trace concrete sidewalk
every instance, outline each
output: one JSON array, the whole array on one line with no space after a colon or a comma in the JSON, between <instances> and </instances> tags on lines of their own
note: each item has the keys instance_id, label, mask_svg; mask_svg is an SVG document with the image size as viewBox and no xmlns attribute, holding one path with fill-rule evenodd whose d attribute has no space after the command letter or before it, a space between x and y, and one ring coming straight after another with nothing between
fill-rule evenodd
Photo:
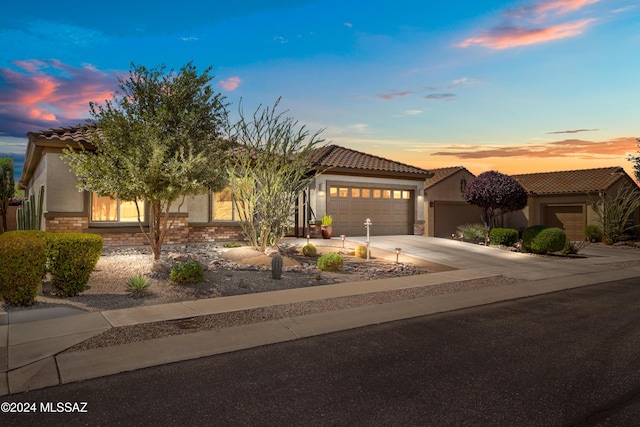
<instances>
[{"instance_id":1,"label":"concrete sidewalk","mask_svg":"<svg viewBox=\"0 0 640 427\"><path fill-rule=\"evenodd\" d=\"M638 252L612 249L597 252L593 257L581 259L559 259L507 253L491 248L482 248L486 257L497 256L508 261L510 267L488 260L481 266L475 265L457 270L413 276L287 290L92 313L66 308L54 308L20 312L0 313L0 396L153 366L376 324L476 306L612 281L640 277L640 265L622 269L620 263L640 259ZM179 335L110 347L61 354L65 350L110 328L184 318L284 304L387 291L499 276L503 275L520 280L516 285L480 289L296 317L217 330ZM403 255L432 260L429 254L421 254L418 247L412 255L410 244L419 245L420 240L402 241ZM434 243L449 246L458 252L467 249L464 243L446 241ZM380 240L380 247L399 244L395 238L386 243Z\"/></svg>"}]
</instances>

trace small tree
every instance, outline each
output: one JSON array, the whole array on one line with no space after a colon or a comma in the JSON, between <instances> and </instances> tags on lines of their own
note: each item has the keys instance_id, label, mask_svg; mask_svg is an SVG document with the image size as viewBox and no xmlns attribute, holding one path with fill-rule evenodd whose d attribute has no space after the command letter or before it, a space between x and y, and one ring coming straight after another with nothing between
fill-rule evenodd
<instances>
[{"instance_id":1,"label":"small tree","mask_svg":"<svg viewBox=\"0 0 640 427\"><path fill-rule=\"evenodd\" d=\"M13 158L0 158L0 216L2 216L2 229L0 232L7 231L8 226L7 223L7 216L10 199L14 196L15 192L14 171L14 163Z\"/></svg>"},{"instance_id":2,"label":"small tree","mask_svg":"<svg viewBox=\"0 0 640 427\"><path fill-rule=\"evenodd\" d=\"M637 185L623 184L618 187L615 196L609 196L605 193L600 193L597 200L590 200L597 217L596 221L601 227L603 238L608 238L615 242L625 239L637 226L633 225L634 214L640 207L640 190Z\"/></svg>"},{"instance_id":3,"label":"small tree","mask_svg":"<svg viewBox=\"0 0 640 427\"><path fill-rule=\"evenodd\" d=\"M255 249L264 251L267 245L276 246L285 234L291 219L292 209L296 200L319 172L313 167L311 158L314 148L323 141L319 138L320 130L312 134L303 126L299 126L296 120L276 112L279 103L279 99L272 108L259 107L253 115L253 120L249 121L245 118L243 111L239 109L240 120L230 129L231 138L237 145L228 171L232 177L232 191L236 210L242 225L244 235Z\"/></svg>"},{"instance_id":4,"label":"small tree","mask_svg":"<svg viewBox=\"0 0 640 427\"><path fill-rule=\"evenodd\" d=\"M96 193L100 196L110 196L136 203L140 227L150 244L155 260L159 259L164 238L176 219L170 215L171 206L178 201L178 213L186 195L206 194L211 191L219 191L227 185L226 163L227 143L219 137L226 120L226 111L222 95L214 93L209 83L214 78L209 75L210 67L199 75L191 62L176 72L164 73L164 66L149 69L133 64L129 77L119 79L119 92L103 106L90 103L92 122L98 127L90 138L91 150L86 147L78 151L66 149L64 158L79 179L78 188ZM140 214L140 203L146 203L149 211L149 229L144 228Z\"/></svg>"},{"instance_id":5,"label":"small tree","mask_svg":"<svg viewBox=\"0 0 640 427\"><path fill-rule=\"evenodd\" d=\"M527 204L527 194L523 187L514 179L504 174L494 171L488 171L479 175L468 184L463 195L464 200L469 203L480 207L481 211L481 218L485 225L487 232L487 236L489 236L491 229L494 225L496 218L506 213L523 209Z\"/></svg>"}]
</instances>

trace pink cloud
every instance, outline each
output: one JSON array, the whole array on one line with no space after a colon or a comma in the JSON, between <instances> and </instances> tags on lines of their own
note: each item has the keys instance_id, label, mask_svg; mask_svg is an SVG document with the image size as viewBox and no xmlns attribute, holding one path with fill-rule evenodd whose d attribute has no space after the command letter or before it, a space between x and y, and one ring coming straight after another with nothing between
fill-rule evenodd
<instances>
[{"instance_id":1,"label":"pink cloud","mask_svg":"<svg viewBox=\"0 0 640 427\"><path fill-rule=\"evenodd\" d=\"M238 77L231 77L226 80L222 80L218 82L218 85L223 89L228 91L232 91L236 90L239 86L242 80Z\"/></svg>"},{"instance_id":2,"label":"pink cloud","mask_svg":"<svg viewBox=\"0 0 640 427\"><path fill-rule=\"evenodd\" d=\"M476 44L498 50L546 42L575 36L581 34L588 25L596 19L585 19L578 22L563 24L540 28L524 28L512 27L498 28L491 30L480 37L470 38L463 41L457 46L466 47Z\"/></svg>"},{"instance_id":3,"label":"pink cloud","mask_svg":"<svg viewBox=\"0 0 640 427\"><path fill-rule=\"evenodd\" d=\"M15 68L0 68L0 128L9 136L23 137L26 132L58 126L73 125L84 122L89 115L89 103L109 99L117 87L117 74L103 72L91 65L76 67L65 64L57 60L24 60L13 62Z\"/></svg>"},{"instance_id":4,"label":"pink cloud","mask_svg":"<svg viewBox=\"0 0 640 427\"><path fill-rule=\"evenodd\" d=\"M597 20L593 18L586 18L579 20L559 22L565 15L579 10L589 5L599 2L599 0L549 0L518 8L509 10L503 13L505 24L482 31L480 35L468 38L456 45L464 48L474 45L478 45L497 50L548 42L575 36L582 34L590 24Z\"/></svg>"}]
</instances>

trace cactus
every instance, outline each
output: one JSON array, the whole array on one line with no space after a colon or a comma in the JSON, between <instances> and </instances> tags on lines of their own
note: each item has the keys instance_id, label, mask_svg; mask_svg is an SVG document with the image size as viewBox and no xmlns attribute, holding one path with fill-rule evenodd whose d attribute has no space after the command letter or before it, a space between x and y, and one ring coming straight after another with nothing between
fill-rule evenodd
<instances>
[{"instance_id":1,"label":"cactus","mask_svg":"<svg viewBox=\"0 0 640 427\"><path fill-rule=\"evenodd\" d=\"M281 279L282 274L283 260L282 256L278 253L279 254L275 254L272 258L272 279L277 279L277 280Z\"/></svg>"},{"instance_id":2,"label":"cactus","mask_svg":"<svg viewBox=\"0 0 640 427\"><path fill-rule=\"evenodd\" d=\"M17 209L17 214L18 230L41 230L41 221L43 210L44 190L45 192L44 186L41 186L39 192L38 203L36 206L36 200L33 194L30 195L29 200L25 200L22 207Z\"/></svg>"}]
</instances>

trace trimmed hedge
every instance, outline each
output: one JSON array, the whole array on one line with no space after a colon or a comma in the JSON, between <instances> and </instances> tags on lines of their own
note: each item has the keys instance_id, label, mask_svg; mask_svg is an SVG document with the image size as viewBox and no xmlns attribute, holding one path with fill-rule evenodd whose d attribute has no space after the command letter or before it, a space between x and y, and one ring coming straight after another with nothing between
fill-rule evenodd
<instances>
[{"instance_id":1,"label":"trimmed hedge","mask_svg":"<svg viewBox=\"0 0 640 427\"><path fill-rule=\"evenodd\" d=\"M46 249L47 267L52 276L52 287L63 296L68 297L76 296L85 290L90 276L101 255L104 242L101 236L94 234L69 232L71 233L47 233L45 237Z\"/></svg>"},{"instance_id":2,"label":"trimmed hedge","mask_svg":"<svg viewBox=\"0 0 640 427\"><path fill-rule=\"evenodd\" d=\"M599 226L595 225L587 225L584 232L586 237L588 241L593 242L598 242L602 241L603 237L603 233L601 228Z\"/></svg>"},{"instance_id":3,"label":"trimmed hedge","mask_svg":"<svg viewBox=\"0 0 640 427\"><path fill-rule=\"evenodd\" d=\"M34 303L38 288L45 272L45 243L43 239L32 233L12 233L4 233L0 239L0 297L4 298L9 304L30 306Z\"/></svg>"},{"instance_id":4,"label":"trimmed hedge","mask_svg":"<svg viewBox=\"0 0 640 427\"><path fill-rule=\"evenodd\" d=\"M317 266L320 270L325 271L336 271L341 270L343 263L343 258L339 254L335 253L332 253L323 255L319 258L317 262Z\"/></svg>"},{"instance_id":5,"label":"trimmed hedge","mask_svg":"<svg viewBox=\"0 0 640 427\"><path fill-rule=\"evenodd\" d=\"M523 249L527 252L532 252L531 244L533 240L540 232L549 227L542 225L537 225L525 228L522 235L523 244Z\"/></svg>"},{"instance_id":6,"label":"trimmed hedge","mask_svg":"<svg viewBox=\"0 0 640 427\"><path fill-rule=\"evenodd\" d=\"M493 228L490 232L490 244L492 245L513 246L518 240L519 234L516 229L506 228Z\"/></svg>"},{"instance_id":7,"label":"trimmed hedge","mask_svg":"<svg viewBox=\"0 0 640 427\"><path fill-rule=\"evenodd\" d=\"M537 254L545 254L548 252L555 252L563 250L566 244L567 240L566 234L562 229L554 227L546 228L539 232L531 242L531 251Z\"/></svg>"}]
</instances>

